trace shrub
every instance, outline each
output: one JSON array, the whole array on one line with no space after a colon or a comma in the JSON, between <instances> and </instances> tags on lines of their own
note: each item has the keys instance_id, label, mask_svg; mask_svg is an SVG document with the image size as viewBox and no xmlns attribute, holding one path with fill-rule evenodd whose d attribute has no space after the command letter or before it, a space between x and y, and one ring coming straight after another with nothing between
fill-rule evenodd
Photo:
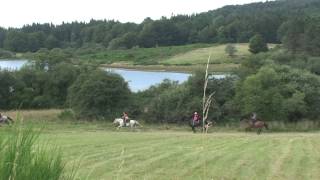
<instances>
[{"instance_id":1,"label":"shrub","mask_svg":"<svg viewBox=\"0 0 320 180\"><path fill-rule=\"evenodd\" d=\"M249 51L254 54L256 54L260 52L264 52L268 51L268 48L266 43L261 35L258 34L254 36L250 39L249 46Z\"/></svg>"},{"instance_id":2,"label":"shrub","mask_svg":"<svg viewBox=\"0 0 320 180\"><path fill-rule=\"evenodd\" d=\"M68 100L71 107L75 113L78 117L87 118L93 118L97 119L109 117L113 117L118 114L130 105L130 91L128 85L120 75L108 72L101 70L96 70L83 73L78 78L74 84L70 88L68 92Z\"/></svg>"}]
</instances>

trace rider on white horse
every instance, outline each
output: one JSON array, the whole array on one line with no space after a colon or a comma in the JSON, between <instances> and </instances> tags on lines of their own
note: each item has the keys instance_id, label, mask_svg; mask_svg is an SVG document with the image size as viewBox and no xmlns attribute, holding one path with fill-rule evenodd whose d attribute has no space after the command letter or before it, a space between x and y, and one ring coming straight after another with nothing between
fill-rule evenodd
<instances>
[{"instance_id":1,"label":"rider on white horse","mask_svg":"<svg viewBox=\"0 0 320 180\"><path fill-rule=\"evenodd\" d=\"M14 122L13 119L7 116L5 116L0 113L0 123L13 123Z\"/></svg>"},{"instance_id":2,"label":"rider on white horse","mask_svg":"<svg viewBox=\"0 0 320 180\"><path fill-rule=\"evenodd\" d=\"M116 128L118 129L122 127L125 127L124 122L125 121L121 118L116 118L113 123L115 124L119 124L120 125ZM136 126L138 126L142 127L137 120L130 120L129 123L128 122L126 126L130 126L132 128Z\"/></svg>"},{"instance_id":3,"label":"rider on white horse","mask_svg":"<svg viewBox=\"0 0 320 180\"><path fill-rule=\"evenodd\" d=\"M127 112L123 112L122 118L124 122L125 123L123 123L125 127L129 119L128 114Z\"/></svg>"}]
</instances>

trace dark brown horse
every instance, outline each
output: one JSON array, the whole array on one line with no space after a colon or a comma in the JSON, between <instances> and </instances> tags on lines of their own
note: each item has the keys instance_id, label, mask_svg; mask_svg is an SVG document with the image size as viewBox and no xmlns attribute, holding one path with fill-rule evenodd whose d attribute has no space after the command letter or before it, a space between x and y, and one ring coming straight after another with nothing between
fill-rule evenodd
<instances>
[{"instance_id":1,"label":"dark brown horse","mask_svg":"<svg viewBox=\"0 0 320 180\"><path fill-rule=\"evenodd\" d=\"M242 122L245 122L247 125L245 129L246 131L249 130L254 129L258 129L257 134L260 134L261 133L263 128L267 129L266 130L270 129L268 128L268 124L259 118L258 117L256 121L251 120L250 117L243 117L239 120Z\"/></svg>"}]
</instances>

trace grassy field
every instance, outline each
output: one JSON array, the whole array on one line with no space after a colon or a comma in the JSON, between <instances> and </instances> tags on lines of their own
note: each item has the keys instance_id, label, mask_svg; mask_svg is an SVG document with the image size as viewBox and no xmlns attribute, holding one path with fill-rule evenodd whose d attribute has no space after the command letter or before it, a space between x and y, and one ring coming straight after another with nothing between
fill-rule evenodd
<instances>
[{"instance_id":1,"label":"grassy field","mask_svg":"<svg viewBox=\"0 0 320 180\"><path fill-rule=\"evenodd\" d=\"M240 44L234 44L237 50L234 56L230 57L225 51L226 45L212 44L199 44L180 46L149 48L140 48L125 50L107 50L99 53L87 54L79 56L80 59L103 64L104 66L111 67L157 70L178 71L189 72L207 63L208 56L211 54L211 64L210 71L223 72L229 72L240 65L242 59L250 55L248 48L248 43L244 43Z\"/></svg>"},{"instance_id":2,"label":"grassy field","mask_svg":"<svg viewBox=\"0 0 320 180\"><path fill-rule=\"evenodd\" d=\"M109 123L80 121L63 121L58 118L60 110L52 110L48 111L22 111L21 113L24 117L24 121L36 123L36 126L44 127L40 142L57 145L62 149L64 160L69 162L67 168L71 171L74 163L79 164L77 179L92 179L96 180L109 179L138 179L156 180L179 179L183 180L188 179L272 179L320 179L320 133L316 131L308 133L265 133L258 135L253 132L247 133L234 130L224 131L214 128L207 135L191 133L190 129L186 127L175 128L150 126L146 124L143 128L132 131L125 129L118 131ZM0 131L2 136L6 127L1 127ZM14 116L14 112L4 112L8 114Z\"/></svg>"},{"instance_id":3,"label":"grassy field","mask_svg":"<svg viewBox=\"0 0 320 180\"><path fill-rule=\"evenodd\" d=\"M136 65L152 65L159 64L159 62L163 60L178 54L183 54L190 51L201 48L209 47L213 45L207 44L190 44L192 45L176 46L161 47L151 48L136 48L121 50L102 50L89 52L85 52L87 51L76 53L77 58L81 60L89 60L93 62L97 62L103 64L121 63L125 64Z\"/></svg>"},{"instance_id":4,"label":"grassy field","mask_svg":"<svg viewBox=\"0 0 320 180\"><path fill-rule=\"evenodd\" d=\"M320 179L320 174L319 170L320 166L320 142L318 141L320 134L316 133L300 133L268 134L258 135L251 133L247 134L243 133L213 133L208 135L196 134L189 132L111 132L101 130L91 131L83 131L74 129L73 131L53 131L42 136L43 141L52 141L63 149L65 159L71 162L80 162L80 166L77 177L81 179L160 179L243 179L287 179Z\"/></svg>"},{"instance_id":5,"label":"grassy field","mask_svg":"<svg viewBox=\"0 0 320 180\"><path fill-rule=\"evenodd\" d=\"M214 64L235 64L240 63L242 58L246 58L245 57L250 55L248 44L249 43L245 43L241 44L234 44L234 45L237 50L237 51L234 56L235 57L231 57L225 52L226 44L222 45L216 45L209 47L205 48L201 48L194 50L181 54L179 54L165 60L161 61L161 63L166 64L172 65L189 64L193 65L196 64L206 64L207 62L208 56L211 55L211 63Z\"/></svg>"}]
</instances>

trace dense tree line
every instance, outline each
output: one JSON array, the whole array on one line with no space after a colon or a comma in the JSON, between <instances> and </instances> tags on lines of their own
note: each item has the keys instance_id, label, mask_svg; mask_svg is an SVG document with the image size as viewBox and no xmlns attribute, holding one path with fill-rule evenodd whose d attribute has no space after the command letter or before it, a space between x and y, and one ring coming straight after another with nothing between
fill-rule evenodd
<instances>
[{"instance_id":1,"label":"dense tree line","mask_svg":"<svg viewBox=\"0 0 320 180\"><path fill-rule=\"evenodd\" d=\"M204 77L204 72L196 72L183 84L167 80L144 91L136 93L131 93L126 82L119 75L103 71L96 66L88 65L74 65L67 60L68 55L57 49L54 54L44 50L42 55L30 65L25 67L18 71L0 71L0 109L31 108L72 108L77 117L87 119L111 119L120 115L121 111L128 111L131 117L140 118L153 123L187 123L193 111L201 111ZM240 116L256 111L260 117L267 120L296 122L304 119L317 120L320 116L320 74L319 70L320 62L318 58L301 54L294 54L282 48L277 47L268 52L255 54L245 59L237 71L224 79L216 79L210 76L208 83L208 92L215 92L214 101L209 118L221 122L239 120ZM63 57L67 59L60 61Z\"/></svg>"},{"instance_id":2,"label":"dense tree line","mask_svg":"<svg viewBox=\"0 0 320 180\"><path fill-rule=\"evenodd\" d=\"M122 23L112 20L92 20L88 23L80 22L64 23L60 25L46 24L36 24L26 25L20 29L14 28L4 29L0 27L0 47L10 51L21 52L29 51L34 52L42 48L52 49L53 48L64 48L71 47L76 48L98 44L111 49L116 49L138 47L151 47L177 45L187 44L200 42L204 43L249 42L250 38L257 34L261 35L267 43L278 43L282 40L295 51L297 45L292 44L296 34L306 34L305 41L312 40L314 41L308 45L304 45L304 49L317 53L318 51L311 48L319 41L313 39L319 30L318 23L305 25L300 22L292 21L293 17L315 17L319 14L320 4L319 0L280 0L261 3L255 3L239 6L228 6L215 10L203 13L191 15L178 15L168 18L164 17L159 20L153 20L147 17L141 24L129 23Z\"/></svg>"},{"instance_id":3,"label":"dense tree line","mask_svg":"<svg viewBox=\"0 0 320 180\"><path fill-rule=\"evenodd\" d=\"M106 72L95 66L91 65L73 64L69 61L68 54L64 53L61 49L50 50L42 50L41 53L37 53L39 57L21 69L17 71L0 70L0 109L35 109L58 108L72 108L78 117L93 118L97 119L114 116L114 114L119 114L127 105L129 101L131 93L126 82L117 74Z\"/></svg>"}]
</instances>

